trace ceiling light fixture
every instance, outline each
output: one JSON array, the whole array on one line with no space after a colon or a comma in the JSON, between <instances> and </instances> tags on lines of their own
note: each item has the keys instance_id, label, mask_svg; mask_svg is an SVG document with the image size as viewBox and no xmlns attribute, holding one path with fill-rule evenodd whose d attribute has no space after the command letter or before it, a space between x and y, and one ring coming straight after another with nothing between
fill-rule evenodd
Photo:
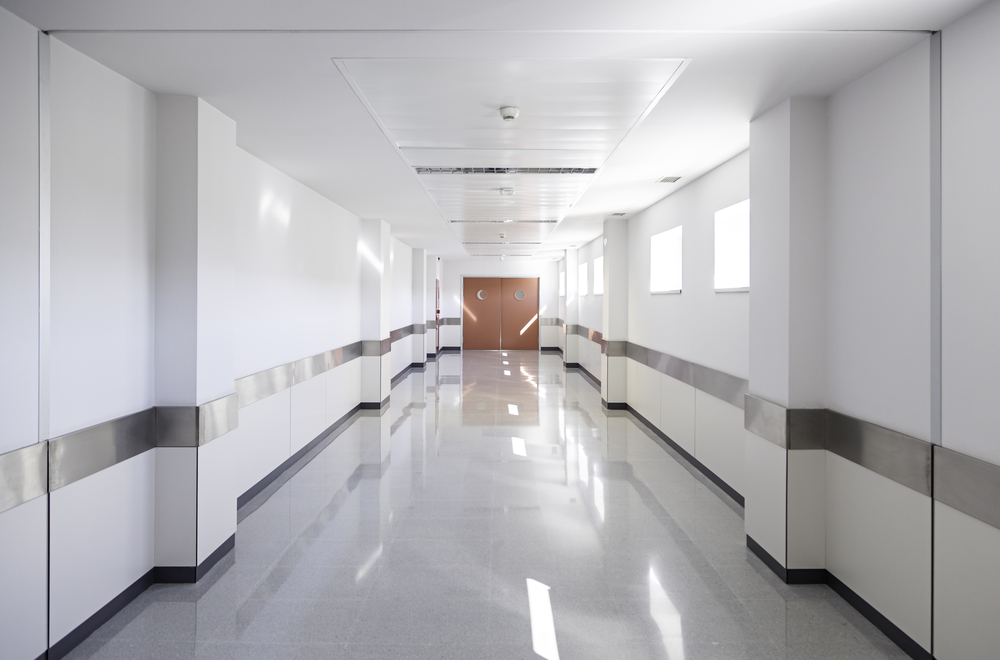
<instances>
[{"instance_id":1,"label":"ceiling light fixture","mask_svg":"<svg viewBox=\"0 0 1000 660\"><path fill-rule=\"evenodd\" d=\"M500 114L504 121L508 122L513 121L518 117L519 113L519 108L515 106L505 106L500 108Z\"/></svg>"},{"instance_id":2,"label":"ceiling light fixture","mask_svg":"<svg viewBox=\"0 0 1000 660\"><path fill-rule=\"evenodd\" d=\"M682 177L676 176L665 176L657 180L657 183L675 183Z\"/></svg>"}]
</instances>

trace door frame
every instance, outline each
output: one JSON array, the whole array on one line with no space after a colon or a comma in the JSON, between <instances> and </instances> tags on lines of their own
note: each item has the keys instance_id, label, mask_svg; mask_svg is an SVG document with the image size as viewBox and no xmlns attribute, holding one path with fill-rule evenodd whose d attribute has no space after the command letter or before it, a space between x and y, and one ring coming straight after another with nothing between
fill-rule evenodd
<instances>
[{"instance_id":1,"label":"door frame","mask_svg":"<svg viewBox=\"0 0 1000 660\"><path fill-rule=\"evenodd\" d=\"M528 273L524 274L508 274L501 275L481 274L462 274L460 282L460 297L461 313L460 317L463 321L461 325L461 334L460 345L463 352L465 349L464 344L464 316L465 312L464 293L464 281L467 277L477 279L496 279L513 278L534 279L538 279L538 310L539 314L538 319L539 328L538 339L538 345L535 350L540 350L541 346L541 318L540 314L541 302L541 275Z\"/></svg>"}]
</instances>

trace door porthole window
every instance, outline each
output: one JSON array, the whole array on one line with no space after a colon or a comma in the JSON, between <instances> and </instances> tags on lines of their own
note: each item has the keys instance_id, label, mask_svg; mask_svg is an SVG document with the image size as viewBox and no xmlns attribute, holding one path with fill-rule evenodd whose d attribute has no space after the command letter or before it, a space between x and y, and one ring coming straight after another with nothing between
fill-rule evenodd
<instances>
[{"instance_id":1,"label":"door porthole window","mask_svg":"<svg viewBox=\"0 0 1000 660\"><path fill-rule=\"evenodd\" d=\"M524 299L525 297L525 293L523 290L519 289L514 292L514 295L515 299L519 300L519 301Z\"/></svg>"},{"instance_id":2,"label":"door porthole window","mask_svg":"<svg viewBox=\"0 0 1000 660\"><path fill-rule=\"evenodd\" d=\"M486 299L488 294L487 294L486 290L480 290L477 294L477 298L480 300L484 300Z\"/></svg>"}]
</instances>

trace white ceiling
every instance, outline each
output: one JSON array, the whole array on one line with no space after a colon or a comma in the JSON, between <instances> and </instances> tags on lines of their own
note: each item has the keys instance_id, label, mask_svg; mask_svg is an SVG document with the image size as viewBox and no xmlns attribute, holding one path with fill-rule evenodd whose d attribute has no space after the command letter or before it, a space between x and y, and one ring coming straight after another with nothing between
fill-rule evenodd
<instances>
[{"instance_id":1,"label":"white ceiling","mask_svg":"<svg viewBox=\"0 0 1000 660\"><path fill-rule=\"evenodd\" d=\"M237 121L240 146L362 217L385 218L401 241L443 256L465 256L461 241L490 242L503 226L516 241L537 242L550 254L596 237L610 212L641 210L747 148L749 119L791 94L827 95L926 37L921 31L939 29L983 2L979 0L616 0L509 0L364 1L174 0L170 3L129 0L0 0L4 7L154 92L198 95ZM531 224L448 224L451 220L492 207L484 204L506 175L429 175L417 177L410 165L462 166L484 153L527 160L546 152L545 167L561 153L574 163L602 160L614 144L620 144L558 226ZM657 66L656 61L687 60L683 74L623 143L619 140L657 80L622 81L598 75L591 85L537 86L528 78L512 92L501 89L503 67L534 60L587 60L586 68L626 61ZM567 200L579 186L561 175L514 175L515 209L541 217ZM510 131L494 113L514 95L523 112ZM609 108L599 124L571 115L575 108ZM486 58L502 68L478 81ZM343 61L366 103L332 60ZM423 113L411 111L414 99L435 104ZM682 176L678 184L655 184L664 174Z\"/></svg>"},{"instance_id":2,"label":"white ceiling","mask_svg":"<svg viewBox=\"0 0 1000 660\"><path fill-rule=\"evenodd\" d=\"M472 256L508 251L533 254L543 249L543 241L568 212L594 178L594 173L550 173L551 168L599 170L635 126L650 112L682 68L683 59L593 59L417 58L341 60L336 63L404 162L418 172L421 183ZM498 109L513 105L521 110L515 121L504 121ZM543 168L547 173L511 173L503 168ZM456 173L457 168L501 169L493 173Z\"/></svg>"}]
</instances>

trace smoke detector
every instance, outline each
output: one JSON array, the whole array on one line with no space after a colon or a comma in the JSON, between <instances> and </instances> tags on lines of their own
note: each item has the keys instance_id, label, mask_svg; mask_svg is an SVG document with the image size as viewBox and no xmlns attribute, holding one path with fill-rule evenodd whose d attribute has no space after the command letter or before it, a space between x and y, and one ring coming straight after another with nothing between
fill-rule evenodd
<instances>
[{"instance_id":1,"label":"smoke detector","mask_svg":"<svg viewBox=\"0 0 1000 660\"><path fill-rule=\"evenodd\" d=\"M511 187L502 187L504 188L500 188L500 192L501 196L513 196L514 194L514 189Z\"/></svg>"},{"instance_id":2,"label":"smoke detector","mask_svg":"<svg viewBox=\"0 0 1000 660\"><path fill-rule=\"evenodd\" d=\"M508 122L513 121L518 117L519 113L519 108L515 106L505 106L500 108L500 114L504 121Z\"/></svg>"},{"instance_id":3,"label":"smoke detector","mask_svg":"<svg viewBox=\"0 0 1000 660\"><path fill-rule=\"evenodd\" d=\"M504 255L500 255L499 259L500 261L504 261L505 257Z\"/></svg>"},{"instance_id":4,"label":"smoke detector","mask_svg":"<svg viewBox=\"0 0 1000 660\"><path fill-rule=\"evenodd\" d=\"M499 233L499 237L502 239L506 238L506 233Z\"/></svg>"}]
</instances>

